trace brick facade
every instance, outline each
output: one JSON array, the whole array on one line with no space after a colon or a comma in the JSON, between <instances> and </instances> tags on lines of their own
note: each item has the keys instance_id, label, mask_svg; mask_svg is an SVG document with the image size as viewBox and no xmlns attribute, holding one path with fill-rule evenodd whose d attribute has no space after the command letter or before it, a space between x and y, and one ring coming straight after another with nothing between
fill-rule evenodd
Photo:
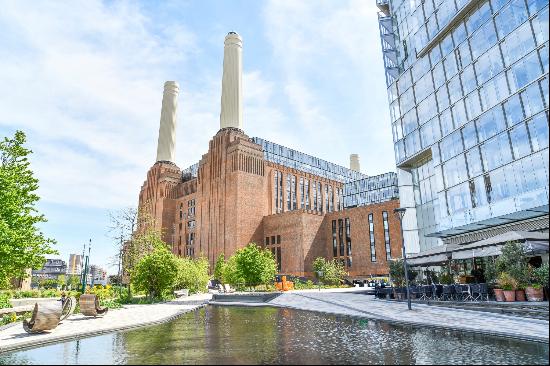
<instances>
[{"instance_id":1,"label":"brick facade","mask_svg":"<svg viewBox=\"0 0 550 366\"><path fill-rule=\"evenodd\" d=\"M390 214L390 235L393 255L400 253L397 247L400 242L399 225L393 214L393 208L400 206L398 200L340 211L343 206L341 194L342 183L266 161L261 146L251 141L240 129L226 128L220 130L209 143L209 149L199 162L197 176L183 182L180 168L170 162L156 162L150 170L139 195L139 208L153 216L156 227L162 230L162 236L176 255L197 257L202 255L208 259L212 269L218 255L222 253L227 257L250 242L256 242L281 253L281 273L312 276L311 264L316 257L332 258L332 235L331 222L348 216L351 221L353 263L349 270L352 275L383 274L388 272L385 256L374 264L365 259L370 258L368 240L368 212L374 212L375 235L377 252L384 253L384 232L382 224L382 211L387 209ZM271 236L282 238L279 243L271 244ZM322 187L320 196L316 191L319 183ZM264 244L268 236L270 244Z\"/></svg>"}]
</instances>

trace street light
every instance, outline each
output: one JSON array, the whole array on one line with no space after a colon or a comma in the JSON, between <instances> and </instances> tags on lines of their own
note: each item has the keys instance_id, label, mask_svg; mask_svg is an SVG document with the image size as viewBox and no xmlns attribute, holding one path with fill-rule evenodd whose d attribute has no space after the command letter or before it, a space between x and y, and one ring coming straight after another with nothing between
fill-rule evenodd
<instances>
[{"instance_id":1,"label":"street light","mask_svg":"<svg viewBox=\"0 0 550 366\"><path fill-rule=\"evenodd\" d=\"M402 237L402 252L404 264L405 279L406 283L407 296L408 310L411 310L411 301L409 285L408 270L407 260L406 253L402 222L406 211L406 208L397 208L393 210L400 222L401 233Z\"/></svg>"}]
</instances>

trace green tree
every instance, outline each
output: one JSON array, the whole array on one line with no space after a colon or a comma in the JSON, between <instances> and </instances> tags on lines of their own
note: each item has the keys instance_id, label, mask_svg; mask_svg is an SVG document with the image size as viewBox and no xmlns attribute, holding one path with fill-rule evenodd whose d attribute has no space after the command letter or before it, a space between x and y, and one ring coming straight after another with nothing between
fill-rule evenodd
<instances>
[{"instance_id":1,"label":"green tree","mask_svg":"<svg viewBox=\"0 0 550 366\"><path fill-rule=\"evenodd\" d=\"M503 247L501 256L497 259L496 264L499 273L506 272L516 281L518 289L523 289L529 284L529 277L528 258L522 243L516 242L507 242Z\"/></svg>"},{"instance_id":2,"label":"green tree","mask_svg":"<svg viewBox=\"0 0 550 366\"><path fill-rule=\"evenodd\" d=\"M214 278L219 281L223 283L223 278L226 265L225 258L224 254L222 252L218 257L215 264L214 271Z\"/></svg>"},{"instance_id":3,"label":"green tree","mask_svg":"<svg viewBox=\"0 0 550 366\"><path fill-rule=\"evenodd\" d=\"M189 289L189 293L194 293L205 292L208 282L210 278L209 273L209 265L208 260L204 258L193 259L185 257L187 258L178 258L178 271L174 286L180 289Z\"/></svg>"},{"instance_id":4,"label":"green tree","mask_svg":"<svg viewBox=\"0 0 550 366\"><path fill-rule=\"evenodd\" d=\"M37 225L47 221L45 217L36 210L35 206L40 197L35 193L38 188L38 179L34 178L28 157L33 152L22 145L26 142L25 133L17 131L13 139L5 138L0 143L0 275L0 288L8 288L11 278L22 278L26 276L25 269L31 267L35 269L41 268L45 261L45 255L58 253L50 247L55 244L55 240L44 237L43 233L39 231Z\"/></svg>"},{"instance_id":5,"label":"green tree","mask_svg":"<svg viewBox=\"0 0 550 366\"><path fill-rule=\"evenodd\" d=\"M340 262L336 260L326 260L322 257L317 257L313 263L313 268L319 280L326 284L333 285L337 285L341 283L348 274L345 270L344 266ZM318 272L322 272L322 276L319 277Z\"/></svg>"},{"instance_id":6,"label":"green tree","mask_svg":"<svg viewBox=\"0 0 550 366\"><path fill-rule=\"evenodd\" d=\"M225 283L230 284L238 288L243 288L246 282L244 278L237 267L236 255L230 257L228 261L225 264L223 269L222 282Z\"/></svg>"},{"instance_id":7,"label":"green tree","mask_svg":"<svg viewBox=\"0 0 550 366\"><path fill-rule=\"evenodd\" d=\"M405 278L404 261L401 259L397 259L395 260L389 261L389 271L390 277L393 283L398 286L404 286L406 281L405 282ZM419 272L410 269L410 266L408 269L408 275L409 283L412 284L415 280ZM446 275L442 275L441 279L445 280L447 279ZM451 275L447 273L448 276L452 276Z\"/></svg>"},{"instance_id":8,"label":"green tree","mask_svg":"<svg viewBox=\"0 0 550 366\"><path fill-rule=\"evenodd\" d=\"M67 284L70 286L71 290L80 290L81 280L80 276L76 275L69 275L69 276L67 280Z\"/></svg>"},{"instance_id":9,"label":"green tree","mask_svg":"<svg viewBox=\"0 0 550 366\"><path fill-rule=\"evenodd\" d=\"M178 262L176 257L164 246L156 246L152 252L143 256L131 271L131 282L138 291L145 291L150 298L162 298L172 289L178 274Z\"/></svg>"},{"instance_id":10,"label":"green tree","mask_svg":"<svg viewBox=\"0 0 550 366\"><path fill-rule=\"evenodd\" d=\"M58 287L62 289L67 283L67 279L65 275L63 274L62 274L58 276L57 281Z\"/></svg>"},{"instance_id":11,"label":"green tree","mask_svg":"<svg viewBox=\"0 0 550 366\"><path fill-rule=\"evenodd\" d=\"M245 286L256 286L261 284L266 285L272 282L277 271L277 264L270 250L263 249L254 243L249 243L247 246L237 251L234 256L235 257L234 262L235 267L233 275L236 279L244 281Z\"/></svg>"}]
</instances>

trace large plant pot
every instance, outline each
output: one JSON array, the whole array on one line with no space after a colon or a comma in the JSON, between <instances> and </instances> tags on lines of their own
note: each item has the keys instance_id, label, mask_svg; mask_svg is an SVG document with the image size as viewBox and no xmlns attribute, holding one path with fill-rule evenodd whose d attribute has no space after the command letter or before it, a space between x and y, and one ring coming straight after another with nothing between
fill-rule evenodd
<instances>
[{"instance_id":1,"label":"large plant pot","mask_svg":"<svg viewBox=\"0 0 550 366\"><path fill-rule=\"evenodd\" d=\"M516 291L514 290L503 290L504 296L506 302L514 302L515 300L516 295Z\"/></svg>"},{"instance_id":2,"label":"large plant pot","mask_svg":"<svg viewBox=\"0 0 550 366\"><path fill-rule=\"evenodd\" d=\"M523 301L523 302L527 301L526 296L525 290L521 289L522 290L516 290L516 295L515 293L516 301Z\"/></svg>"},{"instance_id":3,"label":"large plant pot","mask_svg":"<svg viewBox=\"0 0 550 366\"><path fill-rule=\"evenodd\" d=\"M504 294L502 289L494 289L495 298L497 302L503 302L505 301Z\"/></svg>"},{"instance_id":4,"label":"large plant pot","mask_svg":"<svg viewBox=\"0 0 550 366\"><path fill-rule=\"evenodd\" d=\"M528 287L525 289L525 293L528 301L534 302L538 302L543 301L544 297L544 293L543 288L535 289L537 288L532 287Z\"/></svg>"}]
</instances>

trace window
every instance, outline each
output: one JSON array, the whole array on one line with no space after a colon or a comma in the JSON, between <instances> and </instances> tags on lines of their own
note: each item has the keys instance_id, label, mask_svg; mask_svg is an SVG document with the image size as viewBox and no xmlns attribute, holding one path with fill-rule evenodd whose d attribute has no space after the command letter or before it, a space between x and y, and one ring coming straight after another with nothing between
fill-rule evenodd
<instances>
[{"instance_id":1,"label":"window","mask_svg":"<svg viewBox=\"0 0 550 366\"><path fill-rule=\"evenodd\" d=\"M325 203L325 212L330 212L329 198L328 194L329 195L328 185L325 185L324 199Z\"/></svg>"},{"instance_id":2,"label":"window","mask_svg":"<svg viewBox=\"0 0 550 366\"><path fill-rule=\"evenodd\" d=\"M317 198L317 182L313 182L313 209L316 213L318 211Z\"/></svg>"},{"instance_id":3,"label":"window","mask_svg":"<svg viewBox=\"0 0 550 366\"><path fill-rule=\"evenodd\" d=\"M265 240L265 245L269 245L269 237L266 237Z\"/></svg>"},{"instance_id":4,"label":"window","mask_svg":"<svg viewBox=\"0 0 550 366\"><path fill-rule=\"evenodd\" d=\"M276 237L275 236L271 236L271 243L272 245L276 244Z\"/></svg>"},{"instance_id":5,"label":"window","mask_svg":"<svg viewBox=\"0 0 550 366\"><path fill-rule=\"evenodd\" d=\"M344 246L344 240L343 236L344 232L343 221L342 219L338 219L339 240L339 252L340 256L344 256L345 253L344 252L345 247Z\"/></svg>"},{"instance_id":6,"label":"window","mask_svg":"<svg viewBox=\"0 0 550 366\"><path fill-rule=\"evenodd\" d=\"M383 218L384 232L385 246L386 254L386 258L387 260L391 260L391 247L390 242L389 227L388 214L385 210L382 213Z\"/></svg>"},{"instance_id":7,"label":"window","mask_svg":"<svg viewBox=\"0 0 550 366\"><path fill-rule=\"evenodd\" d=\"M368 215L369 226L370 242L371 258L371 262L376 262L376 252L375 243L374 228L373 215L372 213Z\"/></svg>"},{"instance_id":8,"label":"window","mask_svg":"<svg viewBox=\"0 0 550 366\"><path fill-rule=\"evenodd\" d=\"M287 176L286 186L287 200L287 209L288 211L292 210L292 204L291 185L291 176L289 173Z\"/></svg>"},{"instance_id":9,"label":"window","mask_svg":"<svg viewBox=\"0 0 550 366\"><path fill-rule=\"evenodd\" d=\"M349 218L345 218L346 241L346 254L349 258L352 254L352 250L351 235L350 229L351 230L350 220Z\"/></svg>"},{"instance_id":10,"label":"window","mask_svg":"<svg viewBox=\"0 0 550 366\"><path fill-rule=\"evenodd\" d=\"M282 189L283 181L283 174L279 171L275 171L274 174L274 193L275 213L279 213L283 211L283 193Z\"/></svg>"},{"instance_id":11,"label":"window","mask_svg":"<svg viewBox=\"0 0 550 366\"><path fill-rule=\"evenodd\" d=\"M306 208L307 210L311 210L310 203L310 184L309 180L306 179L305 182L305 202Z\"/></svg>"},{"instance_id":12,"label":"window","mask_svg":"<svg viewBox=\"0 0 550 366\"><path fill-rule=\"evenodd\" d=\"M281 236L279 235L277 235L276 240L277 244L281 244Z\"/></svg>"},{"instance_id":13,"label":"window","mask_svg":"<svg viewBox=\"0 0 550 366\"><path fill-rule=\"evenodd\" d=\"M304 199L305 194L304 187L304 178L302 177L300 177L300 208L303 209L304 209L305 202Z\"/></svg>"},{"instance_id":14,"label":"window","mask_svg":"<svg viewBox=\"0 0 550 366\"><path fill-rule=\"evenodd\" d=\"M291 179L292 181L291 185L292 193L292 209L295 210L297 209L297 196L296 198L297 193L296 184L297 186L297 181L296 176L293 175Z\"/></svg>"},{"instance_id":15,"label":"window","mask_svg":"<svg viewBox=\"0 0 550 366\"><path fill-rule=\"evenodd\" d=\"M331 186L329 186L329 212L333 212L334 210L334 204L333 187Z\"/></svg>"},{"instance_id":16,"label":"window","mask_svg":"<svg viewBox=\"0 0 550 366\"><path fill-rule=\"evenodd\" d=\"M322 190L322 185L319 181L318 183L317 188L317 198L318 210L319 212L323 212L322 203L322 194L321 196Z\"/></svg>"},{"instance_id":17,"label":"window","mask_svg":"<svg viewBox=\"0 0 550 366\"><path fill-rule=\"evenodd\" d=\"M338 253L337 250L337 241L336 224L336 220L332 220L332 241L333 253L333 257L336 258Z\"/></svg>"}]
</instances>

